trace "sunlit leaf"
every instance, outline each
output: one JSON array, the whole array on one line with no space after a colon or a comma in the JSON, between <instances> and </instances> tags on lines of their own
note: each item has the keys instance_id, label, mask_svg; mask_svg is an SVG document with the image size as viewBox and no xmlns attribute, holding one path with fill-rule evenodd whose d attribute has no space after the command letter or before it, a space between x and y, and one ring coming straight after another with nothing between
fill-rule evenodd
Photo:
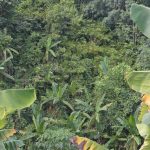
<instances>
[{"instance_id":1,"label":"sunlit leaf","mask_svg":"<svg viewBox=\"0 0 150 150\"><path fill-rule=\"evenodd\" d=\"M144 5L133 4L131 8L131 17L132 19L136 24L141 32L146 36L150 38L150 8L143 6Z\"/></svg>"},{"instance_id":2,"label":"sunlit leaf","mask_svg":"<svg viewBox=\"0 0 150 150\"><path fill-rule=\"evenodd\" d=\"M148 112L148 106L146 104L142 103L141 106L140 112L139 113L138 120L141 122L143 118L144 114Z\"/></svg>"},{"instance_id":3,"label":"sunlit leaf","mask_svg":"<svg viewBox=\"0 0 150 150\"><path fill-rule=\"evenodd\" d=\"M5 118L1 120L0 121L0 129L2 129L6 124L6 119Z\"/></svg>"},{"instance_id":4,"label":"sunlit leaf","mask_svg":"<svg viewBox=\"0 0 150 150\"><path fill-rule=\"evenodd\" d=\"M144 115L142 119L142 123L148 125L150 125L150 112L149 112L145 114Z\"/></svg>"},{"instance_id":5,"label":"sunlit leaf","mask_svg":"<svg viewBox=\"0 0 150 150\"><path fill-rule=\"evenodd\" d=\"M5 108L4 107L0 107L0 120L2 120L5 116L6 115Z\"/></svg>"},{"instance_id":6,"label":"sunlit leaf","mask_svg":"<svg viewBox=\"0 0 150 150\"><path fill-rule=\"evenodd\" d=\"M150 127L148 125L144 124L137 124L137 127L141 136L145 138L145 139L150 137Z\"/></svg>"},{"instance_id":7,"label":"sunlit leaf","mask_svg":"<svg viewBox=\"0 0 150 150\"><path fill-rule=\"evenodd\" d=\"M71 141L74 145L76 145L79 150L106 150L108 149L104 147L104 146L97 143L87 138L83 137L76 136L72 138Z\"/></svg>"},{"instance_id":8,"label":"sunlit leaf","mask_svg":"<svg viewBox=\"0 0 150 150\"><path fill-rule=\"evenodd\" d=\"M126 74L127 81L130 87L134 90L141 93L146 94L150 94L150 71L134 71L132 72L127 75Z\"/></svg>"},{"instance_id":9,"label":"sunlit leaf","mask_svg":"<svg viewBox=\"0 0 150 150\"><path fill-rule=\"evenodd\" d=\"M139 150L150 150L150 139L145 139L143 144Z\"/></svg>"},{"instance_id":10,"label":"sunlit leaf","mask_svg":"<svg viewBox=\"0 0 150 150\"><path fill-rule=\"evenodd\" d=\"M0 107L4 107L6 111L7 114L19 109L24 109L22 108L28 107L36 100L36 96L35 91L34 89L8 89L10 90L6 90L0 91Z\"/></svg>"}]
</instances>

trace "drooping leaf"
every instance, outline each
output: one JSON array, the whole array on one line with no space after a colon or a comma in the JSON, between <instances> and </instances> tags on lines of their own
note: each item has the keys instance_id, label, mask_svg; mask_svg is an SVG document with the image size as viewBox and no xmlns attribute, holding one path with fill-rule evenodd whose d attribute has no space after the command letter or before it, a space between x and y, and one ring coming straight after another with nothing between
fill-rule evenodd
<instances>
[{"instance_id":1,"label":"drooping leaf","mask_svg":"<svg viewBox=\"0 0 150 150\"><path fill-rule=\"evenodd\" d=\"M52 54L53 57L57 57L56 56L55 52L51 49L47 50Z\"/></svg>"},{"instance_id":2,"label":"drooping leaf","mask_svg":"<svg viewBox=\"0 0 150 150\"><path fill-rule=\"evenodd\" d=\"M144 115L142 119L142 123L148 125L150 125L150 112L149 112L145 114Z\"/></svg>"},{"instance_id":3,"label":"drooping leaf","mask_svg":"<svg viewBox=\"0 0 150 150\"><path fill-rule=\"evenodd\" d=\"M5 72L0 72L3 76L13 81L15 81L15 80L12 76Z\"/></svg>"},{"instance_id":4,"label":"drooping leaf","mask_svg":"<svg viewBox=\"0 0 150 150\"><path fill-rule=\"evenodd\" d=\"M104 146L97 143L87 138L83 137L76 136L72 138L71 137L71 142L75 145L76 145L79 150L106 150L108 149L104 147Z\"/></svg>"},{"instance_id":5,"label":"drooping leaf","mask_svg":"<svg viewBox=\"0 0 150 150\"><path fill-rule=\"evenodd\" d=\"M148 94L144 94L142 98L143 103L147 105L148 106L150 106L150 95Z\"/></svg>"},{"instance_id":6,"label":"drooping leaf","mask_svg":"<svg viewBox=\"0 0 150 150\"><path fill-rule=\"evenodd\" d=\"M0 91L0 107L4 107L6 111L7 114L19 109L24 109L22 108L28 107L36 100L36 96L35 91L34 89L8 89L10 90L6 90Z\"/></svg>"},{"instance_id":7,"label":"drooping leaf","mask_svg":"<svg viewBox=\"0 0 150 150\"><path fill-rule=\"evenodd\" d=\"M150 139L145 139L143 144L140 149L141 150L150 150Z\"/></svg>"},{"instance_id":8,"label":"drooping leaf","mask_svg":"<svg viewBox=\"0 0 150 150\"><path fill-rule=\"evenodd\" d=\"M6 150L4 143L0 141L0 150Z\"/></svg>"},{"instance_id":9,"label":"drooping leaf","mask_svg":"<svg viewBox=\"0 0 150 150\"><path fill-rule=\"evenodd\" d=\"M150 71L134 71L132 72L127 75L126 74L127 81L130 87L134 90L141 93L146 94L150 94Z\"/></svg>"},{"instance_id":10,"label":"drooping leaf","mask_svg":"<svg viewBox=\"0 0 150 150\"><path fill-rule=\"evenodd\" d=\"M150 38L150 8L143 6L144 5L133 4L131 8L131 17L134 22L135 22L139 29L143 34L149 38Z\"/></svg>"},{"instance_id":11,"label":"drooping leaf","mask_svg":"<svg viewBox=\"0 0 150 150\"><path fill-rule=\"evenodd\" d=\"M5 117L6 111L5 113L5 108L4 107L0 107L0 120L1 120Z\"/></svg>"},{"instance_id":12,"label":"drooping leaf","mask_svg":"<svg viewBox=\"0 0 150 150\"><path fill-rule=\"evenodd\" d=\"M144 124L137 124L137 127L139 131L140 135L146 139L150 137L150 127L148 125Z\"/></svg>"},{"instance_id":13,"label":"drooping leaf","mask_svg":"<svg viewBox=\"0 0 150 150\"><path fill-rule=\"evenodd\" d=\"M5 117L4 119L0 120L0 129L1 129L5 126L6 122L6 121Z\"/></svg>"},{"instance_id":14,"label":"drooping leaf","mask_svg":"<svg viewBox=\"0 0 150 150\"><path fill-rule=\"evenodd\" d=\"M148 106L146 104L142 103L141 106L140 112L139 113L138 120L141 122L144 115L144 114L148 112Z\"/></svg>"},{"instance_id":15,"label":"drooping leaf","mask_svg":"<svg viewBox=\"0 0 150 150\"><path fill-rule=\"evenodd\" d=\"M20 149L23 145L24 147L24 145L23 141L19 140L9 140L5 142L4 143L4 144L7 150L19 150L19 147Z\"/></svg>"},{"instance_id":16,"label":"drooping leaf","mask_svg":"<svg viewBox=\"0 0 150 150\"><path fill-rule=\"evenodd\" d=\"M9 137L14 135L16 132L16 130L14 129L2 129L4 130L0 130L0 141L4 141L8 139Z\"/></svg>"},{"instance_id":17,"label":"drooping leaf","mask_svg":"<svg viewBox=\"0 0 150 150\"><path fill-rule=\"evenodd\" d=\"M107 104L100 109L100 111L107 111L112 104L113 103L108 103L110 104Z\"/></svg>"},{"instance_id":18,"label":"drooping leaf","mask_svg":"<svg viewBox=\"0 0 150 150\"><path fill-rule=\"evenodd\" d=\"M72 105L68 102L64 100L65 101L62 101L65 105L73 111L74 111L74 109Z\"/></svg>"}]
</instances>

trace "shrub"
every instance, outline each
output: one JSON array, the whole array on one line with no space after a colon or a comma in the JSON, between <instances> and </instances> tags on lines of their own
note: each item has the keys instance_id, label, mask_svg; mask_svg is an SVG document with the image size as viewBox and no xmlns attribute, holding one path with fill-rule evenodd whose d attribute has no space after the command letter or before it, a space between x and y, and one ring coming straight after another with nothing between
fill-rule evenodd
<instances>
[{"instance_id":1,"label":"shrub","mask_svg":"<svg viewBox=\"0 0 150 150\"><path fill-rule=\"evenodd\" d=\"M130 89L127 83L124 78L124 76L127 70L130 70L130 67L124 64L120 64L109 70L108 74L101 79L100 81L96 81L95 94L97 98L101 97L105 92L106 95L104 101L104 103L111 103L113 104L109 107L108 112L102 114L101 117L101 126L103 123L103 129L108 131L109 128L107 127L111 126L111 128L116 125L117 125L117 118L125 118L135 110L139 97L138 98L139 95L131 90Z\"/></svg>"}]
</instances>

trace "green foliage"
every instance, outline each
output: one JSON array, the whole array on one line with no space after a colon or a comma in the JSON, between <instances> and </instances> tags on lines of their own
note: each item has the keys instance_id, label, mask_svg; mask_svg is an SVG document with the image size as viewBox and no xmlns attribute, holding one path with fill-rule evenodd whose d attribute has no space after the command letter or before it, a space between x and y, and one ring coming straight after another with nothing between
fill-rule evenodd
<instances>
[{"instance_id":1,"label":"green foliage","mask_svg":"<svg viewBox=\"0 0 150 150\"><path fill-rule=\"evenodd\" d=\"M68 140L76 134L89 137L93 140L104 144L108 141L108 148L119 149L123 149L129 145L137 144L137 134L130 132L131 125L135 129L129 122L133 119L126 119L129 114L134 111L138 101L139 95L130 90L124 78L124 75L129 67L121 62L124 62L138 68L138 66L143 67L142 62L142 51L138 58L139 63L135 64L137 56L141 51L136 52L138 44L140 44L141 37L129 17L129 10L132 0L118 0L120 1L104 0L33 0L13 1L2 0L0 3L0 28L0 73L7 73L7 77L14 77L12 82L2 75L0 83L2 87L16 88L29 87L35 87L37 91L37 101L33 106L18 113L12 114L8 126L13 126L21 131L17 135L25 144L22 149L50 149L59 150L64 149L69 150L73 149ZM118 129L113 126L118 126L118 118L122 118L124 125ZM5 108L0 106L1 119L5 114ZM1 127L5 121L1 120L0 125ZM127 141L120 141L121 137Z\"/></svg>"},{"instance_id":2,"label":"green foliage","mask_svg":"<svg viewBox=\"0 0 150 150\"><path fill-rule=\"evenodd\" d=\"M149 100L149 95L146 95L146 100L143 100L143 101L140 114L139 117L139 121L140 121L137 125L138 130L140 134L144 139L144 142L140 149L141 150L148 150L150 147L150 140L149 142L150 134L150 112L148 111L149 109L149 103L147 103ZM150 72L148 71L136 71L129 73L127 76L128 83L133 90L134 88L134 90L144 94L150 93L149 84L149 78ZM131 10L131 16L133 20L137 25L142 32L142 33L148 37L150 37L149 34L149 28L148 23L150 19L149 17L149 13L150 9L146 7L141 5L133 4ZM143 20L143 17L147 18ZM147 106L147 107L145 106L146 104Z\"/></svg>"},{"instance_id":3,"label":"green foliage","mask_svg":"<svg viewBox=\"0 0 150 150\"><path fill-rule=\"evenodd\" d=\"M139 55L138 55L135 63L136 69L141 70L141 69L145 70L149 70L150 68L150 63L149 65L150 59L149 58L150 52L149 48L143 48L143 49Z\"/></svg>"},{"instance_id":4,"label":"green foliage","mask_svg":"<svg viewBox=\"0 0 150 150\"><path fill-rule=\"evenodd\" d=\"M36 100L36 96L35 91L34 89L8 89L10 90L6 90L0 91L0 106L3 108L5 108L5 113L8 114L19 109L23 109L23 108L31 106L32 103Z\"/></svg>"},{"instance_id":5,"label":"green foliage","mask_svg":"<svg viewBox=\"0 0 150 150\"><path fill-rule=\"evenodd\" d=\"M63 128L51 127L51 128L46 130L43 134L39 136L38 141L36 143L36 147L39 149L55 150L59 149L57 150L73 150L73 148L69 143L69 139L74 135L70 130Z\"/></svg>"},{"instance_id":6,"label":"green foliage","mask_svg":"<svg viewBox=\"0 0 150 150\"><path fill-rule=\"evenodd\" d=\"M112 103L112 105L108 108L108 112L103 114L101 120L106 121L104 124L106 128L103 129L105 129L111 125L115 125L116 119L117 118L124 118L129 114L133 112L135 108L135 105L138 101L138 94L131 92L125 79L124 78L125 73L130 70L129 66L128 66L124 64L121 64L109 70L108 74L104 76L101 80L96 82L96 86L95 91L96 97L100 97L104 92L106 94L104 99L104 103Z\"/></svg>"},{"instance_id":7,"label":"green foliage","mask_svg":"<svg viewBox=\"0 0 150 150\"><path fill-rule=\"evenodd\" d=\"M133 4L131 10L131 16L132 20L136 23L140 31L142 31L142 33L146 36L150 38L150 29L148 23L149 25L150 15L149 17L150 9L150 8L143 6L144 5Z\"/></svg>"},{"instance_id":8,"label":"green foliage","mask_svg":"<svg viewBox=\"0 0 150 150\"><path fill-rule=\"evenodd\" d=\"M148 71L135 71L133 72L132 72L126 75L126 76L128 83L132 89L138 92L145 94L149 94L150 92L150 86L149 88L150 83L149 85L150 79L149 81L150 76L150 72Z\"/></svg>"},{"instance_id":9,"label":"green foliage","mask_svg":"<svg viewBox=\"0 0 150 150\"><path fill-rule=\"evenodd\" d=\"M71 139L71 140L73 144L77 146L79 150L82 148L83 149L88 149L101 150L99 149L103 150L107 150L105 147L105 146L99 144L91 140L84 137L82 137L76 136Z\"/></svg>"},{"instance_id":10,"label":"green foliage","mask_svg":"<svg viewBox=\"0 0 150 150\"><path fill-rule=\"evenodd\" d=\"M141 122L143 118L144 114L148 112L148 106L143 103L141 105L140 112L138 118L139 121Z\"/></svg>"}]
</instances>

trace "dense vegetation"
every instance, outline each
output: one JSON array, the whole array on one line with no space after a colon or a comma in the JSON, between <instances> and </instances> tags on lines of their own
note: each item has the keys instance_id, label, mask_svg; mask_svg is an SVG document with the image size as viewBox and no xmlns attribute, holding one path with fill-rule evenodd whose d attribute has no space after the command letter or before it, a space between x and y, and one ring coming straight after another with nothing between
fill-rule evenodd
<instances>
[{"instance_id":1,"label":"dense vegetation","mask_svg":"<svg viewBox=\"0 0 150 150\"><path fill-rule=\"evenodd\" d=\"M14 128L18 131L10 140L19 139L18 145L16 149L29 150L72 150L76 148L68 140L76 135L88 138L106 146L109 150L135 150L141 146L142 140L134 122L135 120L134 115L139 104L140 94L130 89L124 75L132 70L150 70L149 56L150 52L149 47L149 41L138 29L131 19L130 14L131 5L136 2L150 7L150 0L15 0L0 0L0 89L17 88L36 88L37 101L30 107L14 113L9 116L7 124L5 128Z\"/></svg>"}]
</instances>

